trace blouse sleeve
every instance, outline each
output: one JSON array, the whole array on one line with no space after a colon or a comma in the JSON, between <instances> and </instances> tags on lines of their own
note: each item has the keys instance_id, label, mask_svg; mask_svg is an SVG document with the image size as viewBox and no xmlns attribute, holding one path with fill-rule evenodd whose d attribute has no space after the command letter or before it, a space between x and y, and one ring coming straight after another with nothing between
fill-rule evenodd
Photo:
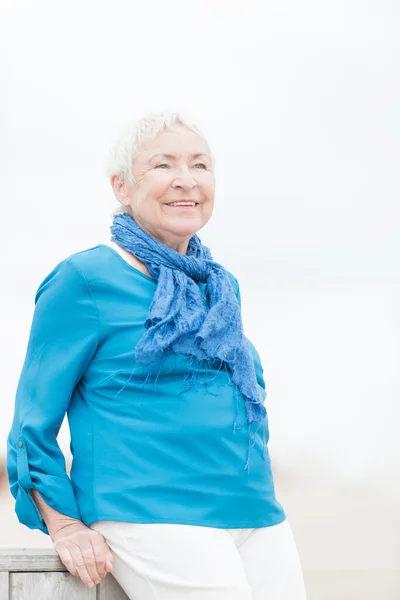
<instances>
[{"instance_id":1,"label":"blouse sleeve","mask_svg":"<svg viewBox=\"0 0 400 600\"><path fill-rule=\"evenodd\" d=\"M25 359L16 392L13 422L7 440L7 468L11 493L16 500L15 509L19 521L31 529L38 529L49 535L48 530L30 492L31 488L36 488L47 504L64 515L77 519L81 518L71 482L66 472L64 456L57 442L57 437L75 387L90 363L97 349L98 337L98 312L87 281L79 269L68 258L56 266L40 285L35 298L35 306Z\"/></svg>"}]
</instances>

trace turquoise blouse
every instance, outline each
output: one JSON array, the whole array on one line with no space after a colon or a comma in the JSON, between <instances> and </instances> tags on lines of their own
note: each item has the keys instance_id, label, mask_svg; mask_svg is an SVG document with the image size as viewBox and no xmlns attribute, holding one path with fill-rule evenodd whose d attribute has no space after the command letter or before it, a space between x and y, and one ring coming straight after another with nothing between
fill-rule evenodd
<instances>
[{"instance_id":1,"label":"turquoise blouse","mask_svg":"<svg viewBox=\"0 0 400 600\"><path fill-rule=\"evenodd\" d=\"M268 448L263 442L269 440L268 419L263 421L252 443L249 470L244 469L248 454L248 430L243 397L232 382L230 368L220 360L200 361L170 352L149 366L135 364L134 348L144 332L144 322L158 283L134 267L109 245L101 244L69 256L58 264L41 283L36 294L34 314L25 358L16 393L14 418L7 442L7 465L10 487L19 521L30 528L49 533L30 492L35 487L48 505L67 516L82 520L88 526L96 521L109 520L142 523L171 523L226 528L248 528L270 526L282 522L287 516L276 498ZM72 460L70 477L66 474L65 459L57 442L57 436L66 412L70 429ZM248 340L254 358L258 384L265 390L260 356ZM237 280L229 273L239 303L240 294Z\"/></svg>"}]
</instances>

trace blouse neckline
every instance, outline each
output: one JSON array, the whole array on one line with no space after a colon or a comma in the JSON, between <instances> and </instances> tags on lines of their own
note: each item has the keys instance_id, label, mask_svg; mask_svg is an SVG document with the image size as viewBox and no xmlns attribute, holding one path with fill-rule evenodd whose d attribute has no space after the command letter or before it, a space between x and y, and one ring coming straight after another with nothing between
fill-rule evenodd
<instances>
[{"instance_id":1,"label":"blouse neckline","mask_svg":"<svg viewBox=\"0 0 400 600\"><path fill-rule=\"evenodd\" d=\"M136 267L132 265L127 255L127 251L120 246L116 243L110 240L107 243L99 244L100 246L104 246L108 248L118 257L123 260L126 265L136 273L155 284L158 284L154 278L147 275L141 271Z\"/></svg>"}]
</instances>

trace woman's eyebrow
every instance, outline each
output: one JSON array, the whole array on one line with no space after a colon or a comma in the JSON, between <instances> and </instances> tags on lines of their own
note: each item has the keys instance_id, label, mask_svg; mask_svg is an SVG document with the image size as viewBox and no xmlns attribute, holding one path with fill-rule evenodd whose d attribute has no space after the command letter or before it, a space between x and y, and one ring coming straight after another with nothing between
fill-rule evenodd
<instances>
[{"instance_id":1,"label":"woman's eyebrow","mask_svg":"<svg viewBox=\"0 0 400 600\"><path fill-rule=\"evenodd\" d=\"M149 162L156 158L156 157L160 157L167 158L173 160L177 157L177 154L159 153L158 153L154 155L149 159ZM211 158L208 155L208 154L200 152L201 153L195 153L191 155L190 156L191 159L196 158L203 156L209 159Z\"/></svg>"}]
</instances>

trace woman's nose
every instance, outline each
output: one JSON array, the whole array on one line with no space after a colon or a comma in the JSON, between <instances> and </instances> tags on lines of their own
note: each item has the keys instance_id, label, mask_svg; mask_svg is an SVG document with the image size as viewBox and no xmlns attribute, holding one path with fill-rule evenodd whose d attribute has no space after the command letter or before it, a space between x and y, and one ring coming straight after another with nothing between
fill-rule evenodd
<instances>
[{"instance_id":1,"label":"woman's nose","mask_svg":"<svg viewBox=\"0 0 400 600\"><path fill-rule=\"evenodd\" d=\"M197 185L197 181L187 166L180 168L172 183L173 187L182 187L186 189L191 189Z\"/></svg>"}]
</instances>

